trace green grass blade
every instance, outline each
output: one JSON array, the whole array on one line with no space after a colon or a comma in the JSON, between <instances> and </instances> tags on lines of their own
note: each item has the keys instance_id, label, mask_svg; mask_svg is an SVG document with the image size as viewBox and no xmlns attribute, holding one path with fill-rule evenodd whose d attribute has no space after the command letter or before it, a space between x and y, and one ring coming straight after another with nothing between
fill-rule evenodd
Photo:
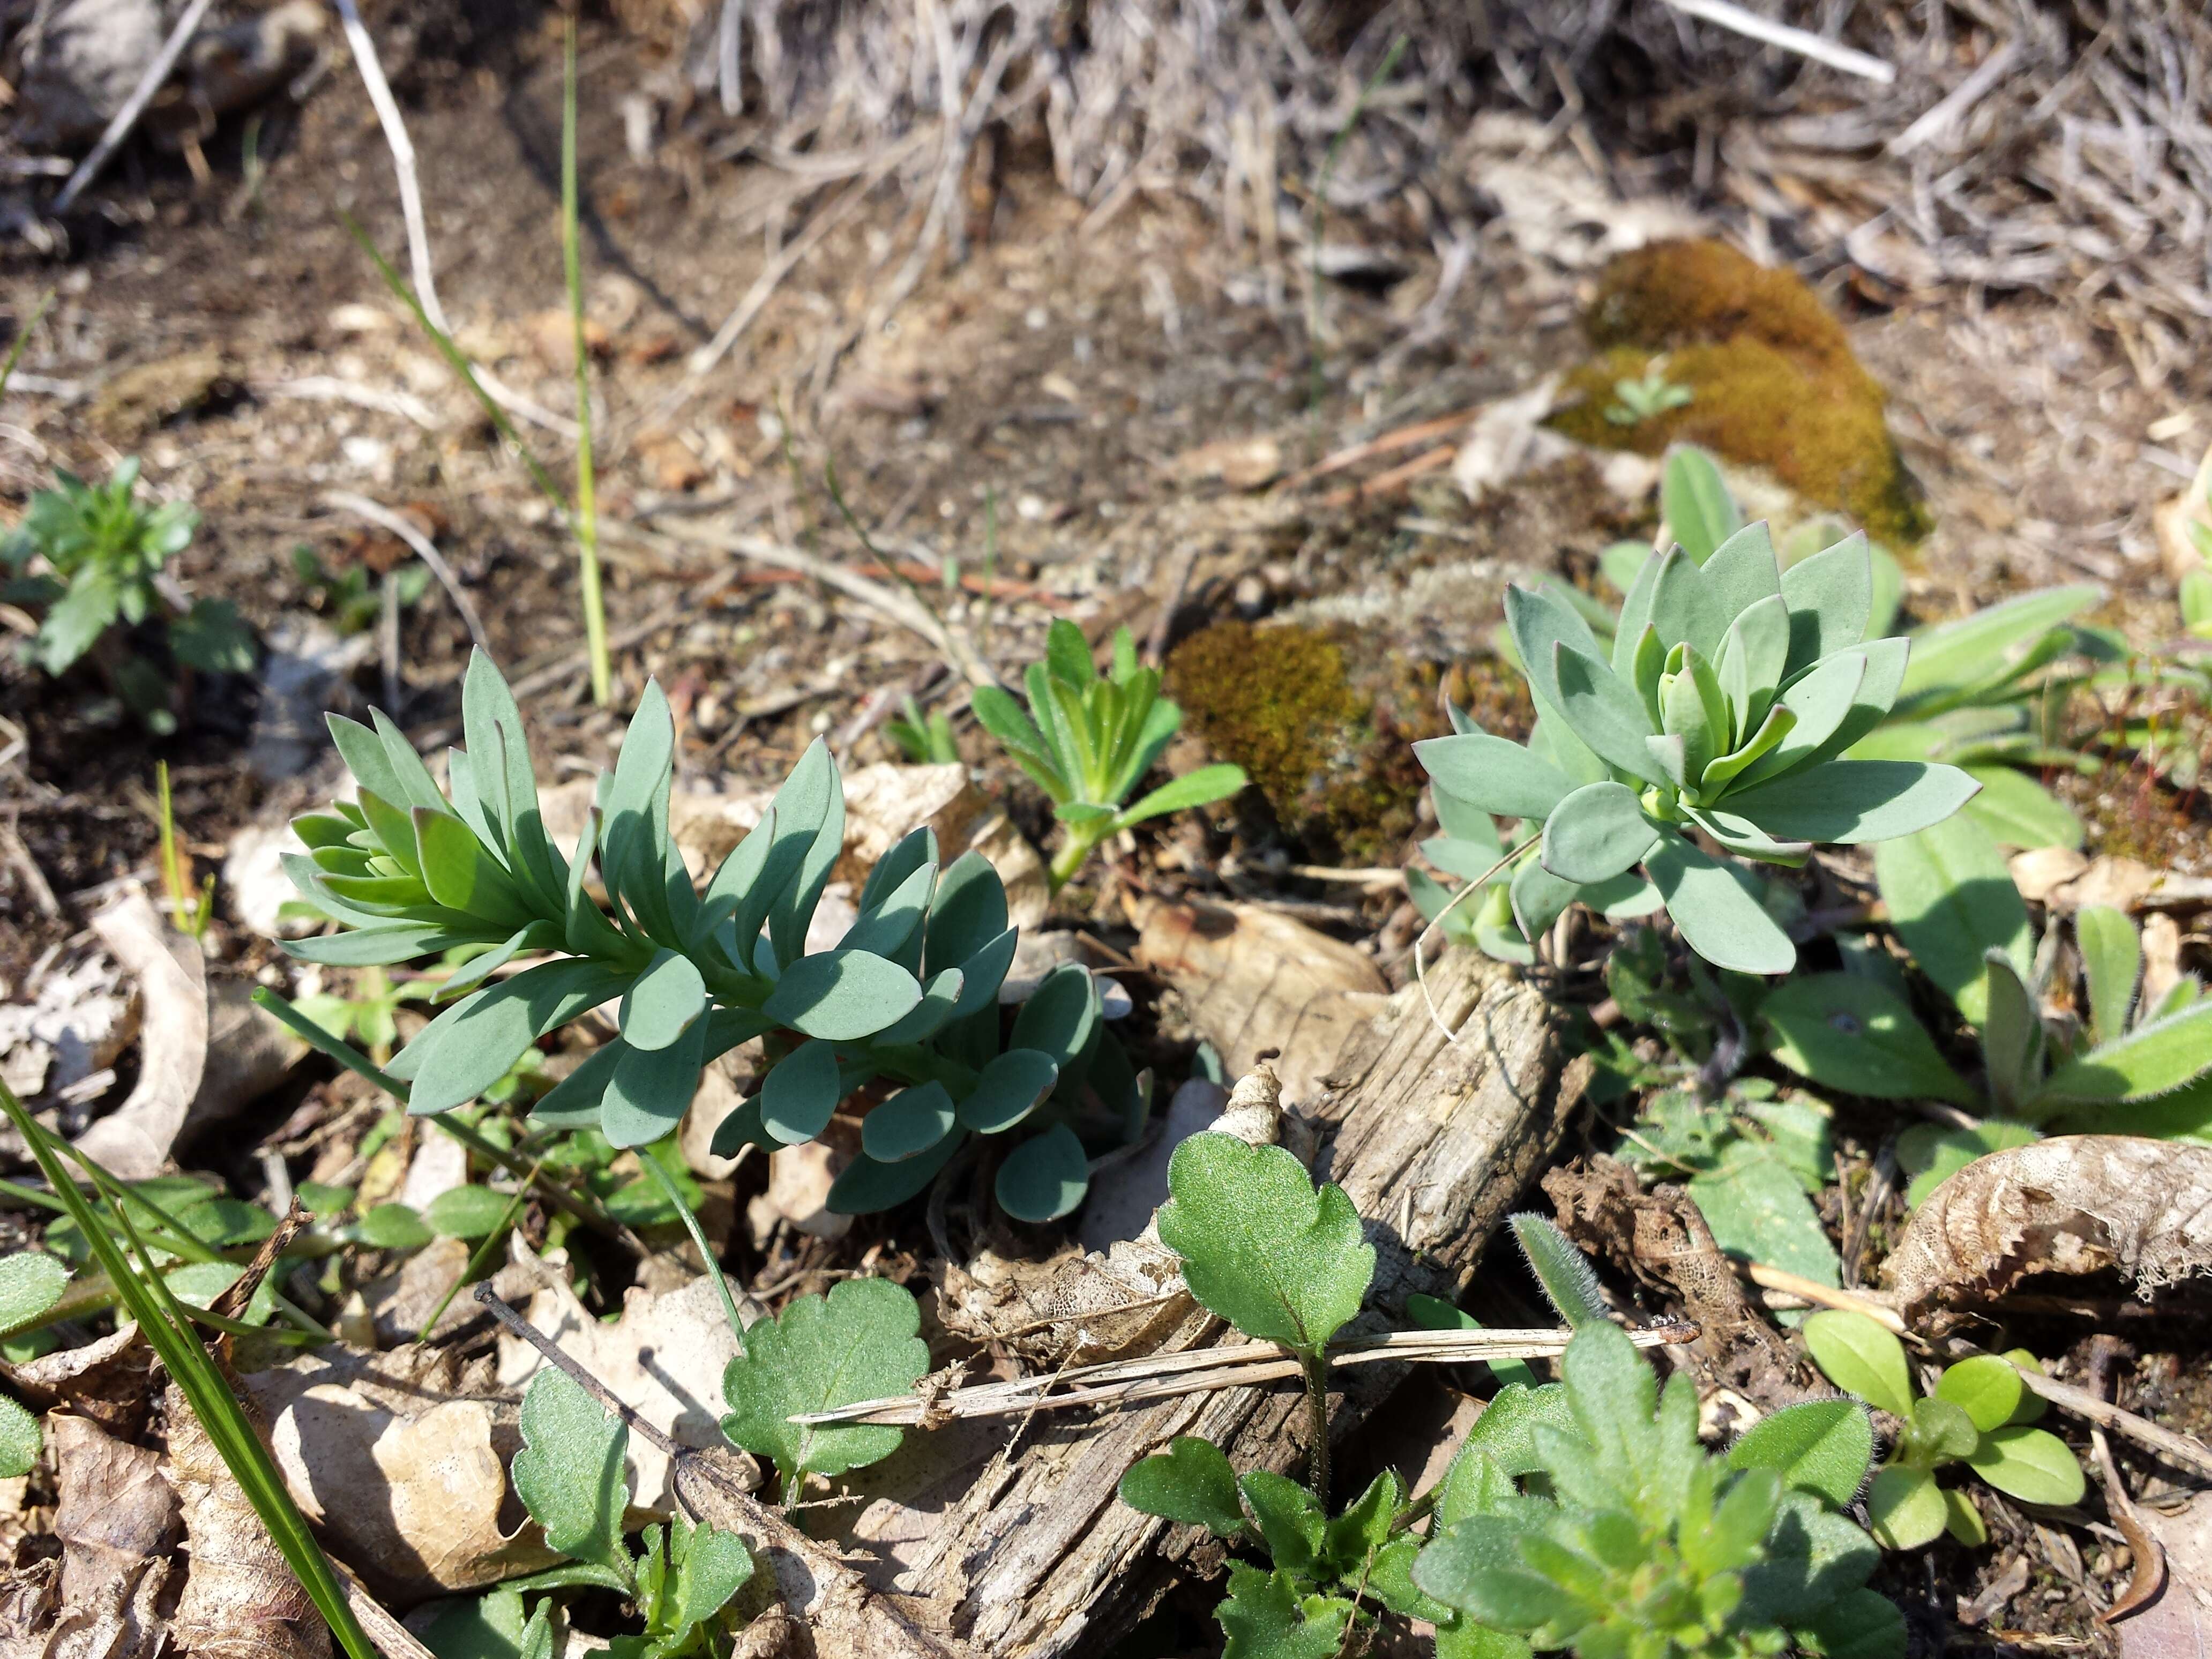
<instances>
[{"instance_id":1,"label":"green grass blade","mask_svg":"<svg viewBox=\"0 0 2212 1659\"><path fill-rule=\"evenodd\" d=\"M574 523L578 548L580 598L586 627L591 682L595 704L607 708L611 699L611 668L599 558L595 472L580 240L576 155L577 97L577 40L574 16L568 21L564 61L561 230L565 278L572 320L579 436Z\"/></svg>"},{"instance_id":2,"label":"green grass blade","mask_svg":"<svg viewBox=\"0 0 2212 1659\"><path fill-rule=\"evenodd\" d=\"M18 329L16 337L3 363L0 363L0 394L3 394L25 350L31 333L41 319L56 296L58 289L50 287L36 303L31 314Z\"/></svg>"},{"instance_id":3,"label":"green grass blade","mask_svg":"<svg viewBox=\"0 0 2212 1659\"><path fill-rule=\"evenodd\" d=\"M353 1613L342 1584L225 1378L190 1328L190 1315L150 1266L150 1255L117 1196L118 1184L96 1163L68 1148L111 1206L147 1270L134 1265L68 1174L58 1144L27 1113L10 1090L0 1083L0 1107L25 1140L52 1187L88 1240L128 1310L184 1395L209 1437L349 1659L380 1659Z\"/></svg>"},{"instance_id":4,"label":"green grass blade","mask_svg":"<svg viewBox=\"0 0 2212 1659\"><path fill-rule=\"evenodd\" d=\"M431 319L417 295L349 215L340 214L344 228L373 263L387 288L404 304L447 364L468 387L497 430L517 452L541 493L563 515L572 514L571 505L522 438L506 411L479 381L470 362L450 336Z\"/></svg>"}]
</instances>

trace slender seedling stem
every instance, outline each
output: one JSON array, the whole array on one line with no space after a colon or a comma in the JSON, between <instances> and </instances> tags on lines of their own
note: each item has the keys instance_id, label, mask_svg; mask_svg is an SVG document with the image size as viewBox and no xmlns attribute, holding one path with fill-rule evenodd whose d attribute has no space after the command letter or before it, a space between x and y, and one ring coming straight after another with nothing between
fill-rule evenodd
<instances>
[{"instance_id":1,"label":"slender seedling stem","mask_svg":"<svg viewBox=\"0 0 2212 1659\"><path fill-rule=\"evenodd\" d=\"M576 151L578 67L576 26L572 15L567 25L564 62L561 231L565 275L572 324L579 434L574 525L578 547L580 596L585 621L591 684L595 704L605 708L611 701L611 676L600 574L589 373L580 242Z\"/></svg>"},{"instance_id":2,"label":"slender seedling stem","mask_svg":"<svg viewBox=\"0 0 2212 1659\"><path fill-rule=\"evenodd\" d=\"M1310 1485L1325 1513L1328 1508L1330 1478L1328 1395L1329 1363L1322 1354L1302 1354L1310 1438L1309 1455Z\"/></svg>"},{"instance_id":3,"label":"slender seedling stem","mask_svg":"<svg viewBox=\"0 0 2212 1659\"><path fill-rule=\"evenodd\" d=\"M52 304L58 292L57 289L50 287L36 303L30 315L18 328L15 338L3 362L0 362L0 393L3 393L27 345L30 336Z\"/></svg>"},{"instance_id":4,"label":"slender seedling stem","mask_svg":"<svg viewBox=\"0 0 2212 1659\"><path fill-rule=\"evenodd\" d=\"M482 1280L489 1267L492 1256L501 1245L543 1170L542 1161L532 1167L528 1176L520 1184L492 1230L484 1237L428 1318L422 1322L416 1334L418 1340L428 1339L464 1284Z\"/></svg>"},{"instance_id":5,"label":"slender seedling stem","mask_svg":"<svg viewBox=\"0 0 2212 1659\"><path fill-rule=\"evenodd\" d=\"M640 1148L637 1154L683 1223L698 1251L708 1275L713 1279L721 1301L729 1328L741 1351L744 1347L744 1326L720 1265L695 1213L684 1200L672 1176L647 1148Z\"/></svg>"}]
</instances>

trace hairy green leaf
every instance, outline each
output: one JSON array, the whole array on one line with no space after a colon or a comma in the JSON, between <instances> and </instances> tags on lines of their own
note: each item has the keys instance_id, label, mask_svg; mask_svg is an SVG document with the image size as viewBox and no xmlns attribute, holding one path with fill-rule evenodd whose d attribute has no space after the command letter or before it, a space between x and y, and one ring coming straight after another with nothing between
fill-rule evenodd
<instances>
[{"instance_id":1,"label":"hairy green leaf","mask_svg":"<svg viewBox=\"0 0 2212 1659\"><path fill-rule=\"evenodd\" d=\"M1813 1401L1777 1411L1753 1425L1729 1449L1729 1462L1733 1468L1772 1468L1789 1486L1811 1492L1834 1508L1844 1509L1855 1498L1866 1479L1874 1449L1873 1425L1864 1407L1853 1400Z\"/></svg>"},{"instance_id":2,"label":"hairy green leaf","mask_svg":"<svg viewBox=\"0 0 2212 1659\"><path fill-rule=\"evenodd\" d=\"M1169 1168L1170 1201L1158 1213L1159 1237L1183 1259L1185 1279L1196 1299L1255 1340L1276 1341L1305 1353L1317 1354L1338 1328L1358 1313L1374 1270L1375 1249L1363 1241L1358 1215L1340 1188L1326 1183L1316 1191L1296 1157L1280 1146L1253 1146L1229 1135L1208 1132L1192 1136L1176 1147Z\"/></svg>"},{"instance_id":3,"label":"hairy green leaf","mask_svg":"<svg viewBox=\"0 0 2212 1659\"><path fill-rule=\"evenodd\" d=\"M787 1418L907 1393L928 1369L928 1347L919 1340L920 1312L912 1295L885 1279L860 1279L839 1282L826 1297L796 1297L778 1318L757 1322L744 1332L744 1352L729 1362L724 1378L725 1397L732 1410L721 1419L724 1434L743 1449L773 1459L782 1475L787 1502L798 1496L798 1481L806 1474L836 1474L879 1461L898 1448L902 1430L881 1425L799 1425Z\"/></svg>"},{"instance_id":4,"label":"hairy green leaf","mask_svg":"<svg viewBox=\"0 0 2212 1659\"><path fill-rule=\"evenodd\" d=\"M631 1576L631 1559L621 1540L628 1495L627 1429L564 1373L549 1364L536 1374L525 1395L520 1424L525 1446L513 1459L511 1474L517 1493L544 1531L549 1547L567 1556L609 1569L627 1583Z\"/></svg>"},{"instance_id":5,"label":"hairy green leaf","mask_svg":"<svg viewBox=\"0 0 2212 1659\"><path fill-rule=\"evenodd\" d=\"M1236 1474L1226 1456L1212 1443L1192 1436L1174 1438L1166 1452L1152 1455L1132 1466L1121 1479L1118 1495L1132 1508L1182 1524L1203 1526L1218 1536L1235 1539L1245 1529Z\"/></svg>"},{"instance_id":6,"label":"hairy green leaf","mask_svg":"<svg viewBox=\"0 0 2212 1659\"><path fill-rule=\"evenodd\" d=\"M1970 1105L1978 1099L1971 1086L1948 1066L1909 1009L1880 982L1863 975L1838 973L1796 977L1774 988L1759 1006L1759 1016L1773 1033L1775 1056L1799 1074L1830 1087L1880 1098L1906 1099L1934 1097Z\"/></svg>"},{"instance_id":7,"label":"hairy green leaf","mask_svg":"<svg viewBox=\"0 0 2212 1659\"><path fill-rule=\"evenodd\" d=\"M1978 1026L1986 1017L1988 1002L1984 952L2002 949L2022 974L2029 968L2033 948L2027 911L2004 860L1985 830L1962 814L1905 838L1880 844L1874 855L1876 882L1895 929L1923 972L1948 994L1969 1023Z\"/></svg>"}]
</instances>

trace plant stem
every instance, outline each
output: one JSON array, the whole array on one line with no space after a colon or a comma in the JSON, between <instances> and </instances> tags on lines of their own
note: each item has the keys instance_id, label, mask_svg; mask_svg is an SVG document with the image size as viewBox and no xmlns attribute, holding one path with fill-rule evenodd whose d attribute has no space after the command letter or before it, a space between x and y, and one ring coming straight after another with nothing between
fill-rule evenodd
<instances>
[{"instance_id":1,"label":"plant stem","mask_svg":"<svg viewBox=\"0 0 2212 1659\"><path fill-rule=\"evenodd\" d=\"M566 31L562 166L562 236L565 278L571 314L576 384L578 438L574 527L578 547L580 597L585 620L591 682L595 704L607 708L611 699L611 668L598 550L599 538L588 362L585 330L585 301L581 277L576 157L577 92L577 43L575 22L571 15Z\"/></svg>"},{"instance_id":2,"label":"plant stem","mask_svg":"<svg viewBox=\"0 0 2212 1659\"><path fill-rule=\"evenodd\" d=\"M1319 1353L1301 1354L1304 1365L1310 1442L1309 1453L1309 1484L1325 1513L1329 1501L1330 1467L1328 1399L1328 1366L1326 1357Z\"/></svg>"},{"instance_id":3,"label":"plant stem","mask_svg":"<svg viewBox=\"0 0 2212 1659\"><path fill-rule=\"evenodd\" d=\"M1079 870L1097 842L1070 830L1066 839L1053 856L1048 869L1049 892L1055 896Z\"/></svg>"},{"instance_id":4,"label":"plant stem","mask_svg":"<svg viewBox=\"0 0 2212 1659\"><path fill-rule=\"evenodd\" d=\"M676 1186L672 1177L648 1148L638 1148L638 1155L682 1221L699 1252L705 1270L714 1282L721 1300L728 1326L741 1351L744 1347L744 1327L720 1265L698 1220Z\"/></svg>"}]
</instances>

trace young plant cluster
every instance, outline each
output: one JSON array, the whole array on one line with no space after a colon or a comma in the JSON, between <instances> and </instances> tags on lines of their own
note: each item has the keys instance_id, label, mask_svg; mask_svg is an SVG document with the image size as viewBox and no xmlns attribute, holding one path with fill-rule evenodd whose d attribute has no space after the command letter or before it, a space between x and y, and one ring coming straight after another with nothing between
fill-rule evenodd
<instances>
[{"instance_id":1,"label":"young plant cluster","mask_svg":"<svg viewBox=\"0 0 2212 1659\"><path fill-rule=\"evenodd\" d=\"M1970 1497L1936 1483L1936 1470L1960 1462L1999 1492L2032 1504L2063 1507L2081 1501L2087 1486L2080 1463L2062 1440L2033 1425L2044 1413L2044 1401L2026 1389L2013 1358L1979 1354L1945 1368L1932 1395L1916 1395L1903 1346L1892 1333L1863 1314L1834 1310L1814 1314L1803 1327L1808 1350L1830 1382L1899 1420L1899 1430L1866 1496L1873 1534L1884 1547L1902 1551L1920 1547L1946 1532L1969 1547L1987 1542L1987 1529Z\"/></svg>"},{"instance_id":2,"label":"young plant cluster","mask_svg":"<svg viewBox=\"0 0 2212 1659\"><path fill-rule=\"evenodd\" d=\"M1625 600L1608 658L1578 611L1548 591L1516 587L1507 592L1507 625L1537 708L1537 725L1525 745L1485 732L1455 713L1456 734L1415 745L1439 797L1438 818L1478 836L1489 816L1521 820L1516 843L1490 866L1497 874L1518 861L1505 896L1512 921L1529 947L1577 901L1621 917L1665 908L1690 948L1714 964L1752 974L1792 969L1796 950L1743 867L1704 851L1692 830L1737 857L1790 866L1803 864L1816 844L1885 842L1948 817L1975 793L1976 781L1954 767L1936 763L1843 758L1890 710L1906 668L1905 641L1865 639L1873 598L1872 565L1864 537L1856 537L1782 570L1763 525L1740 529L1701 563L1679 545L1645 563Z\"/></svg>"},{"instance_id":3,"label":"young plant cluster","mask_svg":"<svg viewBox=\"0 0 2212 1659\"><path fill-rule=\"evenodd\" d=\"M29 661L55 678L90 654L125 705L154 732L166 733L177 725L169 678L155 660L132 650L123 640L121 629L154 622L163 623L168 656L179 666L210 672L251 672L255 662L254 643L231 604L217 599L185 600L163 574L165 566L191 544L200 519L190 505L173 501L149 508L137 498L139 462L134 457L119 462L104 483L92 484L65 471L57 471L57 489L34 492L20 526L0 541L0 560L14 574L0 589L0 599L43 613L37 632L24 649Z\"/></svg>"},{"instance_id":4,"label":"young plant cluster","mask_svg":"<svg viewBox=\"0 0 2212 1659\"><path fill-rule=\"evenodd\" d=\"M1695 1387L1678 1374L1661 1397L1650 1367L1599 1307L1587 1265L1550 1224L1526 1216L1515 1224L1540 1281L1575 1328L1557 1384L1509 1382L1480 1415L1432 1501L1411 1502L1396 1474L1385 1471L1340 1512L1329 1510L1326 1457L1316 1455L1308 1487L1263 1468L1238 1474L1218 1447L1186 1436L1127 1471L1120 1494L1133 1509L1207 1530L1266 1565L1235 1561L1217 1614L1229 1659L1327 1659L1386 1613L1431 1621L1442 1659L1498 1659L1559 1649L1601 1659L1775 1655L1795 1644L1837 1659L1891 1659L1903 1652L1903 1620L1867 1583L1877 1549L1841 1510L1858 1496L1874 1450L1869 1413L1855 1401L1821 1401L1771 1414L1722 1458L1699 1447ZM1194 1297L1249 1336L1283 1343L1306 1363L1311 1445L1326 1447L1327 1343L1363 1303L1375 1264L1348 1199L1333 1184L1316 1189L1290 1152L1206 1133L1176 1148L1160 1224Z\"/></svg>"},{"instance_id":5,"label":"young plant cluster","mask_svg":"<svg viewBox=\"0 0 2212 1659\"><path fill-rule=\"evenodd\" d=\"M809 941L817 905L843 846L843 797L837 765L818 741L801 758L756 828L698 891L667 830L675 737L665 696L649 685L572 854L556 848L544 829L527 741L511 693L487 658L477 656L464 684L465 748L450 751L442 789L401 732L380 714L373 728L333 717L331 728L360 795L295 823L309 850L286 859L295 885L343 930L287 947L303 959L349 968L399 963L465 945L480 951L441 991L453 1000L391 1063L415 1113L447 1113L493 1087L529 1047L595 1006L617 1001L620 1030L536 1106L537 1119L558 1127L596 1127L616 1148L646 1146L676 1129L706 1064L742 1041L769 1037L771 1065L760 1091L717 1132L724 1156L747 1139L769 1148L813 1139L856 1090L890 1091L866 1117L862 1153L838 1180L829 1201L844 1212L884 1209L921 1191L972 1134L1016 1137L997 1172L996 1195L1011 1215L1041 1221L1069 1213L1086 1188L1088 1146L1124 1145L1142 1129L1146 1098L1117 1042L1103 1030L1099 997L1087 970L1070 963L1048 975L1006 1024L998 999L1016 944L1000 878L973 852L941 870L933 833L919 830L895 846L867 876L855 921L826 949ZM554 957L501 980L494 973L525 951ZM604 909L586 885L595 869L608 900Z\"/></svg>"}]
</instances>

